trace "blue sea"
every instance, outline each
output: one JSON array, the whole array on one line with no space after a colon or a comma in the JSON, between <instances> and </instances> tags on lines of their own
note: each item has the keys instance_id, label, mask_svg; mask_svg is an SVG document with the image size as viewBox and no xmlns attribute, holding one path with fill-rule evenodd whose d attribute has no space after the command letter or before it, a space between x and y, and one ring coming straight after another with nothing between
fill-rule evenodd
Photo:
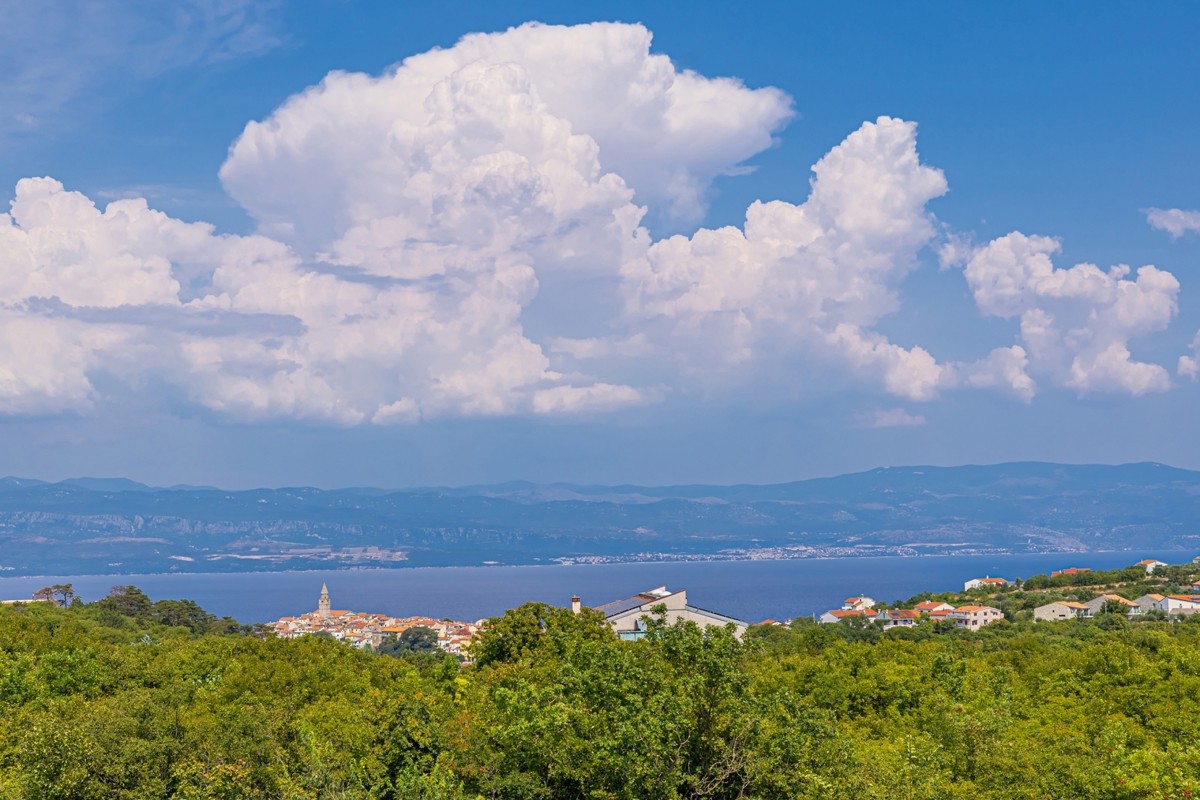
<instances>
[{"instance_id":1,"label":"blue sea","mask_svg":"<svg viewBox=\"0 0 1200 800\"><path fill-rule=\"evenodd\" d=\"M602 565L415 568L257 573L106 575L0 578L0 599L27 598L37 588L56 583L72 583L77 594L88 601L100 598L115 584L134 584L155 599L192 599L219 616L230 615L244 623L264 622L313 610L323 583L328 585L334 608L383 613L395 616L421 615L475 621L531 600L566 606L577 593L586 605L595 606L665 584L670 590L687 589L689 603L751 622L808 615L839 606L845 597L865 594L877 601L895 601L923 591L959 590L967 579L986 576L1025 577L1066 567L1117 568L1151 557L1174 564L1191 561L1192 552L1125 552L1079 554L854 558L766 561L608 564Z\"/></svg>"}]
</instances>

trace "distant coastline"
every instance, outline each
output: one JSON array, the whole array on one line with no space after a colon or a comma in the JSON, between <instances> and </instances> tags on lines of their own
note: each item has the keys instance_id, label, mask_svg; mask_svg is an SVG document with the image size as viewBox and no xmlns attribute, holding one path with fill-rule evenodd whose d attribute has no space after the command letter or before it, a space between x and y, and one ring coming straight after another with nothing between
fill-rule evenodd
<instances>
[{"instance_id":1,"label":"distant coastline","mask_svg":"<svg viewBox=\"0 0 1200 800\"><path fill-rule=\"evenodd\" d=\"M316 570L373 567L441 567L513 564L613 564L900 557L1139 551L1200 551L1200 473L1155 464L1067 465L1029 462L988 466L891 468L837 477L763 486L613 487L523 484L387 492L379 489L265 489L233 493L192 486L158 490L130 482L92 479L50 484L14 478L0 479L0 576Z\"/></svg>"},{"instance_id":2,"label":"distant coastline","mask_svg":"<svg viewBox=\"0 0 1200 800\"><path fill-rule=\"evenodd\" d=\"M873 559L950 559L968 557L1082 556L1143 552L1139 548L1127 547L1118 549L1073 550L1023 550L983 549L946 552L899 552L859 549L844 553L794 555L779 557L741 556L723 553L705 554L678 554L664 553L632 554L624 556L592 556L564 557L536 562L432 564L414 564L398 563L393 566L365 565L315 566L269 570L195 570L173 569L158 571L63 573L22 573L0 574L0 586L5 580L27 579L102 578L126 578L132 576L241 576L297 574L357 573L390 573L426 571L520 568L546 568L580 566L680 564L759 563L803 561L851 561ZM1156 549L1157 554L1193 553L1187 548ZM1200 556L1200 547L1193 551Z\"/></svg>"}]
</instances>

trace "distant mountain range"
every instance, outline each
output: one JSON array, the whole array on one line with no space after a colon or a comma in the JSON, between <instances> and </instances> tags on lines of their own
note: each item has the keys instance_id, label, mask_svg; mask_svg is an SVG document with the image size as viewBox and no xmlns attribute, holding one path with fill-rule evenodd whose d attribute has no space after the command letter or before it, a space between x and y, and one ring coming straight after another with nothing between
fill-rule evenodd
<instances>
[{"instance_id":1,"label":"distant mountain range","mask_svg":"<svg viewBox=\"0 0 1200 800\"><path fill-rule=\"evenodd\" d=\"M306 488L229 491L200 486L151 487L122 478L80 478L54 483L12 477L0 479L0 575L277 570L365 566L424 566L654 560L696 560L1111 550L1200 551L1200 473L1152 463L1111 466L1026 462L988 466L884 468L836 477L769 485L643 487L513 483L453 488L319 490Z\"/></svg>"}]
</instances>

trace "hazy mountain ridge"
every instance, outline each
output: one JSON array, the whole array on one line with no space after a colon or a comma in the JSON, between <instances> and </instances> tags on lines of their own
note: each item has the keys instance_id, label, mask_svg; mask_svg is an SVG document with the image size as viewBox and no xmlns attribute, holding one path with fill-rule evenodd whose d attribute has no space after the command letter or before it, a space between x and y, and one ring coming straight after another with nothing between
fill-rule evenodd
<instances>
[{"instance_id":1,"label":"hazy mountain ridge","mask_svg":"<svg viewBox=\"0 0 1200 800\"><path fill-rule=\"evenodd\" d=\"M856 474L773 485L593 486L515 482L500 485L399 490L286 488L227 491L205 487L154 488L123 479L84 478L54 483L18 478L0 479L0 574L289 569L338 566L429 565L674 558L785 558L882 553L912 555L938 553L1200 548L1200 473L1149 463L1116 466L1025 463L988 466L883 468Z\"/></svg>"}]
</instances>

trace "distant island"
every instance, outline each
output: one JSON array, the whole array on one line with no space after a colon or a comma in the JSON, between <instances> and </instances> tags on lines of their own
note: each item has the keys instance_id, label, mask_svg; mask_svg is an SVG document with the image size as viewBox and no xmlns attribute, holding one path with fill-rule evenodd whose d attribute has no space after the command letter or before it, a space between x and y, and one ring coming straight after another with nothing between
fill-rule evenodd
<instances>
[{"instance_id":1,"label":"distant island","mask_svg":"<svg viewBox=\"0 0 1200 800\"><path fill-rule=\"evenodd\" d=\"M773 485L597 486L528 483L400 490L287 488L234 491L192 486L155 488L124 479L83 478L54 483L10 477L0 480L0 576L170 572L220 572L377 567L819 558L886 555L905 556L1151 550L1200 551L1200 473L1150 462L1113 466L1025 462L986 466L882 468L862 473Z\"/></svg>"}]
</instances>

